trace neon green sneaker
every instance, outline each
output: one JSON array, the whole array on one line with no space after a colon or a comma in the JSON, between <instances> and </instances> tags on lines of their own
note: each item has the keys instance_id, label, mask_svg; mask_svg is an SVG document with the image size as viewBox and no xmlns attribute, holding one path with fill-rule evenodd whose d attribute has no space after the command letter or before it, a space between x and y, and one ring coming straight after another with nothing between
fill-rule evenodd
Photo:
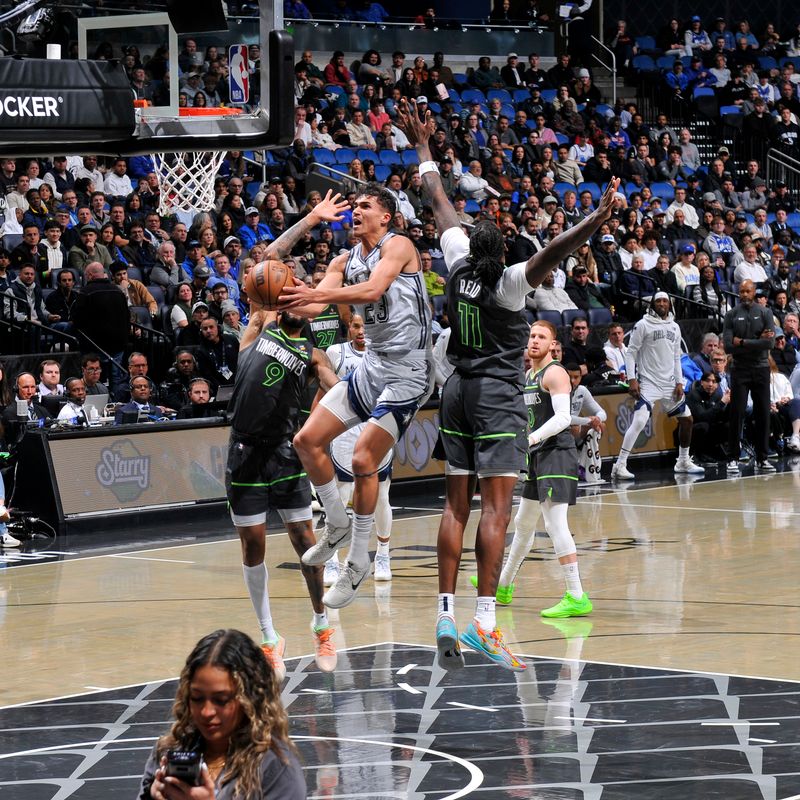
<instances>
[{"instance_id":1,"label":"neon green sneaker","mask_svg":"<svg viewBox=\"0 0 800 800\"><path fill-rule=\"evenodd\" d=\"M561 618L585 616L591 613L593 606L585 591L580 599L576 599L568 592L565 593L561 600L555 605L540 612L540 615L547 618Z\"/></svg>"},{"instance_id":2,"label":"neon green sneaker","mask_svg":"<svg viewBox=\"0 0 800 800\"><path fill-rule=\"evenodd\" d=\"M513 583L506 587L498 585L496 592L496 602L502 605L511 605L515 586ZM478 585L478 577L474 575L469 579L472 586L477 589Z\"/></svg>"}]
</instances>

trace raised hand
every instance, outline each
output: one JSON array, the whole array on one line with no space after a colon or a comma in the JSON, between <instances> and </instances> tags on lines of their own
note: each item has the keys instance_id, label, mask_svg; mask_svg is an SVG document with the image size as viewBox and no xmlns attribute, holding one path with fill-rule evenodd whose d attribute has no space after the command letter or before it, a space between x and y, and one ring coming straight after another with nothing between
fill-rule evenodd
<instances>
[{"instance_id":1,"label":"raised hand","mask_svg":"<svg viewBox=\"0 0 800 800\"><path fill-rule=\"evenodd\" d=\"M435 122L432 117L430 110L426 111L425 120L420 120L417 110L416 100L409 101L402 97L397 106L397 124L406 135L411 144L417 146L427 146L430 138L435 128Z\"/></svg>"},{"instance_id":2,"label":"raised hand","mask_svg":"<svg viewBox=\"0 0 800 800\"><path fill-rule=\"evenodd\" d=\"M611 215L613 210L614 196L618 190L620 185L620 178L613 178L609 183L599 203L595 213L601 222L607 220Z\"/></svg>"},{"instance_id":3,"label":"raised hand","mask_svg":"<svg viewBox=\"0 0 800 800\"><path fill-rule=\"evenodd\" d=\"M331 222L338 222L343 218L343 214L349 207L349 202L338 193L334 194L332 190L328 190L322 201L315 206L311 213L320 221Z\"/></svg>"}]
</instances>

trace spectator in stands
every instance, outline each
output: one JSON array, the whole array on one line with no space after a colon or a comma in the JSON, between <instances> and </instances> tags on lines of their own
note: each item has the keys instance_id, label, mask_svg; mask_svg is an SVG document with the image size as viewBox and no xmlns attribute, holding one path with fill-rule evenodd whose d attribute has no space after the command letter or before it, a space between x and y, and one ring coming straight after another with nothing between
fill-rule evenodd
<instances>
[{"instance_id":1,"label":"spectator in stands","mask_svg":"<svg viewBox=\"0 0 800 800\"><path fill-rule=\"evenodd\" d=\"M618 69L625 69L629 66L632 59L638 52L638 48L633 37L629 33L627 27L627 22L624 20L618 20L613 33L608 40L609 46L614 52Z\"/></svg>"},{"instance_id":2,"label":"spectator in stands","mask_svg":"<svg viewBox=\"0 0 800 800\"><path fill-rule=\"evenodd\" d=\"M50 416L45 408L36 401L37 385L36 380L32 374L28 372L18 374L15 381L15 393L14 398L3 411L2 419L6 434L6 442L13 443L20 439L28 422L33 421L48 421ZM17 411L16 401L25 401L27 408L27 413L25 417L18 416Z\"/></svg>"},{"instance_id":3,"label":"spectator in stands","mask_svg":"<svg viewBox=\"0 0 800 800\"><path fill-rule=\"evenodd\" d=\"M159 387L159 391L165 405L171 408L181 408L189 402L189 390L192 382L200 377L197 366L197 362L191 351L179 349L176 354L174 364L167 372L166 378Z\"/></svg>"},{"instance_id":4,"label":"spectator in stands","mask_svg":"<svg viewBox=\"0 0 800 800\"><path fill-rule=\"evenodd\" d=\"M695 381L687 396L686 401L694 421L692 436L692 454L701 463L715 463L726 458L725 445L727 438L728 414L730 399L730 390L720 391L718 378L712 370L704 370L702 377L699 381Z\"/></svg>"},{"instance_id":5,"label":"spectator in stands","mask_svg":"<svg viewBox=\"0 0 800 800\"><path fill-rule=\"evenodd\" d=\"M47 273L60 269L66 266L68 261L68 253L61 241L62 232L61 225L55 220L51 218L45 224L45 236L44 241L40 242L41 247L37 248L40 252L43 249L47 259Z\"/></svg>"},{"instance_id":6,"label":"spectator in stands","mask_svg":"<svg viewBox=\"0 0 800 800\"><path fill-rule=\"evenodd\" d=\"M71 248L68 255L68 265L80 274L84 274L88 264L98 262L104 267L110 267L112 260L108 249L97 241L98 235L97 229L91 225L83 225L80 229L80 243Z\"/></svg>"},{"instance_id":7,"label":"spectator in stands","mask_svg":"<svg viewBox=\"0 0 800 800\"><path fill-rule=\"evenodd\" d=\"M596 284L590 281L588 271L585 266L579 265L573 268L571 277L566 284L566 292L577 308L587 312L592 308L609 308L610 304L605 298Z\"/></svg>"},{"instance_id":8,"label":"spectator in stands","mask_svg":"<svg viewBox=\"0 0 800 800\"><path fill-rule=\"evenodd\" d=\"M786 334L787 344L797 351L800 350L800 315L793 310L785 315L783 325L784 334Z\"/></svg>"},{"instance_id":9,"label":"spectator in stands","mask_svg":"<svg viewBox=\"0 0 800 800\"><path fill-rule=\"evenodd\" d=\"M757 288L764 286L767 281L767 275L761 263L758 258L756 246L749 244L744 247L742 254L743 258L735 268L733 279L735 283L740 283L744 280L750 280L755 284Z\"/></svg>"},{"instance_id":10,"label":"spectator in stands","mask_svg":"<svg viewBox=\"0 0 800 800\"><path fill-rule=\"evenodd\" d=\"M347 68L344 63L344 53L338 49L333 54L328 65L324 69L324 83L342 87L347 86L348 82L353 79L353 75Z\"/></svg>"},{"instance_id":11,"label":"spectator in stands","mask_svg":"<svg viewBox=\"0 0 800 800\"><path fill-rule=\"evenodd\" d=\"M625 355L627 351L627 347L624 341L624 329L622 325L618 323L612 323L608 329L608 340L604 343L603 348L607 362L616 373L624 375L626 371L625 362Z\"/></svg>"},{"instance_id":12,"label":"spectator in stands","mask_svg":"<svg viewBox=\"0 0 800 800\"><path fill-rule=\"evenodd\" d=\"M236 373L238 359L238 342L235 337L222 333L219 323L213 317L209 317L200 324L200 336L199 349L197 354L199 369L202 376L210 380L214 386L232 384Z\"/></svg>"},{"instance_id":13,"label":"spectator in stands","mask_svg":"<svg viewBox=\"0 0 800 800\"><path fill-rule=\"evenodd\" d=\"M353 112L351 121L346 124L346 130L349 138L350 146L358 148L363 148L371 150L376 150L376 145L369 128L364 123L364 114L359 108Z\"/></svg>"},{"instance_id":14,"label":"spectator in stands","mask_svg":"<svg viewBox=\"0 0 800 800\"><path fill-rule=\"evenodd\" d=\"M570 338L563 348L563 363L573 363L579 366L582 375L587 375L587 344L590 331L587 318L581 316L573 319L570 329Z\"/></svg>"},{"instance_id":15,"label":"spectator in stands","mask_svg":"<svg viewBox=\"0 0 800 800\"><path fill-rule=\"evenodd\" d=\"M16 302L10 300L5 303L7 319L12 316L18 322L28 321L37 325L47 325L61 320L60 316L48 312L43 303L42 290L36 282L36 274L33 267L28 264L23 264L19 269L16 277L5 291L5 295L10 298L14 298Z\"/></svg>"},{"instance_id":16,"label":"spectator in stands","mask_svg":"<svg viewBox=\"0 0 800 800\"><path fill-rule=\"evenodd\" d=\"M500 70L501 78L506 86L514 89L521 88L526 84L523 75L523 71L519 63L518 55L512 52L508 54L506 65Z\"/></svg>"},{"instance_id":17,"label":"spectator in stands","mask_svg":"<svg viewBox=\"0 0 800 800\"><path fill-rule=\"evenodd\" d=\"M680 295L685 295L687 287L695 286L699 284L700 278L699 269L694 265L695 255L695 247L689 244L681 246L679 253L679 258L672 268L672 274L674 275L677 288Z\"/></svg>"},{"instance_id":18,"label":"spectator in stands","mask_svg":"<svg viewBox=\"0 0 800 800\"><path fill-rule=\"evenodd\" d=\"M798 357L797 351L791 346L787 346L786 335L782 328L776 326L774 345L771 356L779 371L784 375L788 377L791 375L797 365Z\"/></svg>"},{"instance_id":19,"label":"spectator in stands","mask_svg":"<svg viewBox=\"0 0 800 800\"><path fill-rule=\"evenodd\" d=\"M472 82L475 87L484 91L491 89L504 87L504 83L497 68L491 66L491 58L484 56L479 58L478 64L478 68L474 70L472 77Z\"/></svg>"},{"instance_id":20,"label":"spectator in stands","mask_svg":"<svg viewBox=\"0 0 800 800\"><path fill-rule=\"evenodd\" d=\"M725 220L720 216L715 216L711 226L711 232L705 239L702 246L716 266L734 266L741 258L741 254L732 237L725 233Z\"/></svg>"},{"instance_id":21,"label":"spectator in stands","mask_svg":"<svg viewBox=\"0 0 800 800\"><path fill-rule=\"evenodd\" d=\"M130 326L127 302L122 291L107 278L103 265L97 261L88 263L84 271L85 286L72 308L72 321L75 328L83 336L90 347L99 348L110 355L117 362L121 362L128 338ZM111 373L111 386L112 394L120 390L124 382L123 373L105 357L104 366L107 374Z\"/></svg>"},{"instance_id":22,"label":"spectator in stands","mask_svg":"<svg viewBox=\"0 0 800 800\"><path fill-rule=\"evenodd\" d=\"M789 427L792 432L787 444L787 450L795 453L800 452L800 398L795 398L790 381L786 375L781 372L771 354L769 358L770 376L770 426L774 439L778 441L782 440L785 428ZM783 338L782 333L778 328L775 334L776 338Z\"/></svg>"},{"instance_id":23,"label":"spectator in stands","mask_svg":"<svg viewBox=\"0 0 800 800\"><path fill-rule=\"evenodd\" d=\"M684 51L689 54L694 54L702 56L705 52L710 51L712 47L712 43L708 34L702 27L702 21L700 17L696 15L691 18L689 27L686 31L684 37Z\"/></svg>"},{"instance_id":24,"label":"spectator in stands","mask_svg":"<svg viewBox=\"0 0 800 800\"><path fill-rule=\"evenodd\" d=\"M676 97L683 97L687 90L689 85L689 79L685 73L683 63L676 58L671 69L664 77L665 85L670 88Z\"/></svg>"},{"instance_id":25,"label":"spectator in stands","mask_svg":"<svg viewBox=\"0 0 800 800\"><path fill-rule=\"evenodd\" d=\"M113 282L125 295L128 306L146 307L152 318L156 317L158 313L157 303L145 285L140 281L128 277L127 265L121 262L113 262L110 267Z\"/></svg>"},{"instance_id":26,"label":"spectator in stands","mask_svg":"<svg viewBox=\"0 0 800 800\"><path fill-rule=\"evenodd\" d=\"M556 287L555 280L557 270L553 270L544 277L527 304L529 308L538 311L554 311L561 312L572 309L577 309L577 307L565 289Z\"/></svg>"},{"instance_id":27,"label":"spectator in stands","mask_svg":"<svg viewBox=\"0 0 800 800\"><path fill-rule=\"evenodd\" d=\"M150 273L150 280L152 284L160 286L165 290L172 286L176 286L181 283L190 280L190 276L176 260L175 255L175 245L170 241L165 241L158 246L157 257Z\"/></svg>"},{"instance_id":28,"label":"spectator in stands","mask_svg":"<svg viewBox=\"0 0 800 800\"><path fill-rule=\"evenodd\" d=\"M219 412L214 406L210 404L211 388L209 382L202 378L194 378L191 382L188 394L187 403L180 407L175 419L199 419L217 416Z\"/></svg>"},{"instance_id":29,"label":"spectator in stands","mask_svg":"<svg viewBox=\"0 0 800 800\"><path fill-rule=\"evenodd\" d=\"M58 273L56 290L48 295L44 302L45 309L52 315L57 316L61 321L53 323L53 327L68 332L71 327L70 319L72 307L76 301L78 293L75 289L76 275L71 269L65 268Z\"/></svg>"},{"instance_id":30,"label":"spectator in stands","mask_svg":"<svg viewBox=\"0 0 800 800\"><path fill-rule=\"evenodd\" d=\"M623 271L623 267L622 260L617 250L615 237L611 233L607 233L600 236L599 247L595 254L597 265L597 270L602 282L608 284L612 283L614 278Z\"/></svg>"},{"instance_id":31,"label":"spectator in stands","mask_svg":"<svg viewBox=\"0 0 800 800\"><path fill-rule=\"evenodd\" d=\"M703 335L700 348L698 352L691 355L691 359L696 366L703 372L707 372L712 369L711 358L712 354L720 348L721 344L718 335L713 332L708 332Z\"/></svg>"},{"instance_id":32,"label":"spectator in stands","mask_svg":"<svg viewBox=\"0 0 800 800\"><path fill-rule=\"evenodd\" d=\"M796 159L798 156L798 141L800 138L800 127L797 123L793 121L793 110L785 105L780 111L780 117L773 130L773 144L779 151L788 156Z\"/></svg>"},{"instance_id":33,"label":"spectator in stands","mask_svg":"<svg viewBox=\"0 0 800 800\"><path fill-rule=\"evenodd\" d=\"M172 308L170 314L170 319L173 335L177 335L182 329L189 326L193 316L193 309L194 297L192 284L189 282L183 282L178 285L175 297L175 303ZM203 302L206 313L208 313L208 306Z\"/></svg>"},{"instance_id":34,"label":"spectator in stands","mask_svg":"<svg viewBox=\"0 0 800 800\"><path fill-rule=\"evenodd\" d=\"M39 381L37 389L38 397L42 397L50 395L64 395L64 386L60 383L61 377L61 371L59 363L54 360L46 360L41 362L39 369Z\"/></svg>"},{"instance_id":35,"label":"spectator in stands","mask_svg":"<svg viewBox=\"0 0 800 800\"><path fill-rule=\"evenodd\" d=\"M10 252L10 266L17 271L25 264L31 264L41 278L45 275L49 267L47 253L45 246L40 240L40 230L36 224L30 223L23 228L22 242Z\"/></svg>"},{"instance_id":36,"label":"spectator in stands","mask_svg":"<svg viewBox=\"0 0 800 800\"><path fill-rule=\"evenodd\" d=\"M45 174L43 180L50 185L53 190L54 197L58 200L62 200L62 194L65 190L74 188L75 180L71 172L67 169L67 160L66 156L56 156L53 160L53 166L51 170Z\"/></svg>"},{"instance_id":37,"label":"spectator in stands","mask_svg":"<svg viewBox=\"0 0 800 800\"><path fill-rule=\"evenodd\" d=\"M108 387L100 380L102 371L100 357L94 353L85 353L81 359L81 366L82 376L86 390L86 394L95 396L100 395L109 395Z\"/></svg>"},{"instance_id":38,"label":"spectator in stands","mask_svg":"<svg viewBox=\"0 0 800 800\"><path fill-rule=\"evenodd\" d=\"M557 62L547 73L549 83L551 87L556 87L564 85L570 86L575 79L575 74L570 64L571 58L569 53L563 52L557 56Z\"/></svg>"}]
</instances>

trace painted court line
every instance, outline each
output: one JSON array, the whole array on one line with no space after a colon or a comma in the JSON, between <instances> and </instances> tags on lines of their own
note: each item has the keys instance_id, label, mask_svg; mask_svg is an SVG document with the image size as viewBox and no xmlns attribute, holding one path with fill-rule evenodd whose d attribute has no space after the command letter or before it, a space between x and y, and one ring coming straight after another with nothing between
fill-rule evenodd
<instances>
[{"instance_id":1,"label":"painted court line","mask_svg":"<svg viewBox=\"0 0 800 800\"><path fill-rule=\"evenodd\" d=\"M780 726L780 723L776 722L760 722L738 721L732 721L728 722L700 722L701 726L717 726L721 727L734 726L748 726L753 727L757 726L761 727L768 726Z\"/></svg>"},{"instance_id":2,"label":"painted court line","mask_svg":"<svg viewBox=\"0 0 800 800\"><path fill-rule=\"evenodd\" d=\"M623 724L627 722L626 720L612 719L588 718L561 716L555 716L553 719L565 720L579 722L593 722L602 723Z\"/></svg>"},{"instance_id":3,"label":"painted court line","mask_svg":"<svg viewBox=\"0 0 800 800\"><path fill-rule=\"evenodd\" d=\"M471 710L483 711L495 713L499 710L497 708L489 707L482 707L463 703L455 701L450 701L446 704L453 706Z\"/></svg>"},{"instance_id":4,"label":"painted court line","mask_svg":"<svg viewBox=\"0 0 800 800\"><path fill-rule=\"evenodd\" d=\"M414 694L423 694L423 692L415 688L404 682L398 683L398 687L402 689L407 692Z\"/></svg>"},{"instance_id":5,"label":"painted court line","mask_svg":"<svg viewBox=\"0 0 800 800\"><path fill-rule=\"evenodd\" d=\"M756 510L741 508L722 508L700 507L689 507L681 505L671 505L639 504L623 502L602 503L602 505L611 506L656 509L665 509L679 511L696 511L700 512L754 514L759 514L772 515L776 512L764 510ZM792 512L780 511L780 516L800 516L800 512Z\"/></svg>"},{"instance_id":6,"label":"painted court line","mask_svg":"<svg viewBox=\"0 0 800 800\"><path fill-rule=\"evenodd\" d=\"M194 564L194 561L171 559L137 556L122 554L109 554L108 558L117 558L135 560L162 562L173 563Z\"/></svg>"},{"instance_id":7,"label":"painted court line","mask_svg":"<svg viewBox=\"0 0 800 800\"><path fill-rule=\"evenodd\" d=\"M747 741L753 742L769 744L773 744L776 743L776 740L761 739L759 738L750 737Z\"/></svg>"},{"instance_id":8,"label":"painted court line","mask_svg":"<svg viewBox=\"0 0 800 800\"><path fill-rule=\"evenodd\" d=\"M410 663L399 669L396 673L398 675L405 675L418 665L415 663Z\"/></svg>"}]
</instances>

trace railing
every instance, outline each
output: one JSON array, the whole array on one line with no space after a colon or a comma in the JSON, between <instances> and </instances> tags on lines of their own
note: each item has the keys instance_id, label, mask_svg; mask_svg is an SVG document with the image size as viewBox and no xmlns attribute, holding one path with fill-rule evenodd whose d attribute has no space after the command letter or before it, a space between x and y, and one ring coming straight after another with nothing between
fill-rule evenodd
<instances>
[{"instance_id":1,"label":"railing","mask_svg":"<svg viewBox=\"0 0 800 800\"><path fill-rule=\"evenodd\" d=\"M342 181L346 179L360 185L367 185L368 181L357 178L348 173L327 164L315 162L308 167L310 172L317 170L324 170L327 172L339 177Z\"/></svg>"},{"instance_id":2,"label":"railing","mask_svg":"<svg viewBox=\"0 0 800 800\"><path fill-rule=\"evenodd\" d=\"M163 380L169 368L174 361L173 353L175 346L171 338L164 333L148 326L133 322L132 326L133 334L133 350L140 352L148 358L149 375L157 377L158 381Z\"/></svg>"},{"instance_id":3,"label":"railing","mask_svg":"<svg viewBox=\"0 0 800 800\"><path fill-rule=\"evenodd\" d=\"M694 299L685 295L681 295L665 292L669 296L675 315L676 319L715 319L721 327L723 315L723 309ZM622 300L622 303L615 303L615 308L618 304L617 312L622 308L626 310L635 310L638 318L644 310L643 305L648 304L650 299L657 289L650 278L643 276L639 283L639 292L635 293L623 291L616 285L612 285L612 294L617 301ZM723 298L727 292L721 291Z\"/></svg>"},{"instance_id":4,"label":"railing","mask_svg":"<svg viewBox=\"0 0 800 800\"><path fill-rule=\"evenodd\" d=\"M797 193L800 188L800 161L776 149L770 149L766 156L766 177L767 186L773 187L776 181L783 181L789 188L793 196L797 197Z\"/></svg>"},{"instance_id":5,"label":"railing","mask_svg":"<svg viewBox=\"0 0 800 800\"><path fill-rule=\"evenodd\" d=\"M591 39L605 51L610 55L610 64L606 63L601 57L594 53L591 54L593 59L599 63L602 67L610 73L612 82L612 107L616 106L617 96L617 73L616 56L614 52L599 39L592 34Z\"/></svg>"},{"instance_id":6,"label":"railing","mask_svg":"<svg viewBox=\"0 0 800 800\"><path fill-rule=\"evenodd\" d=\"M3 340L0 349L3 353L14 353L43 352L43 343L54 348L61 344L61 349L79 350L77 338L62 331L28 320L16 320L15 313L28 315L29 308L27 303L12 295L4 294L0 298L0 322L4 323L0 329L0 336Z\"/></svg>"}]
</instances>

